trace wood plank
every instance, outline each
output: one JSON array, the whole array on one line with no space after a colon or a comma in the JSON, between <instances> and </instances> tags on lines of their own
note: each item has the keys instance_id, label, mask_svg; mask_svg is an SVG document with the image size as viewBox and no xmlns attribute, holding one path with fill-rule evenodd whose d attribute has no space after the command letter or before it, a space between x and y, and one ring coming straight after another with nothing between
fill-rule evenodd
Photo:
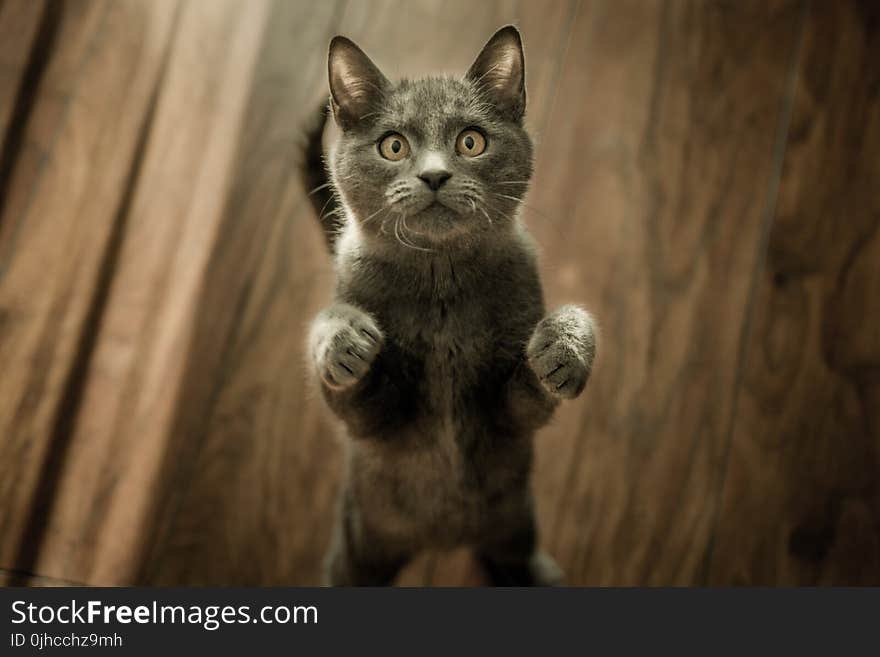
<instances>
[{"instance_id":1,"label":"wood plank","mask_svg":"<svg viewBox=\"0 0 880 657\"><path fill-rule=\"evenodd\" d=\"M27 126L24 147L16 163L0 222L0 386L0 548L0 566L30 569L41 532L41 523L54 496L54 481L67 445L64 412L80 348L90 329L90 312L102 278L102 264L113 237L130 163L158 75L161 55L169 36L174 3L115 2L71 3L62 14L56 39Z\"/></svg>"},{"instance_id":2,"label":"wood plank","mask_svg":"<svg viewBox=\"0 0 880 657\"><path fill-rule=\"evenodd\" d=\"M46 538L33 571L41 574L92 583L119 584L131 581L139 567L145 529L162 479L163 457L175 439L171 430L187 350L195 322L206 265L216 243L252 70L268 14L268 2L225 1L183 3L137 179L134 183L125 232L94 351L83 378L82 400L46 530ZM154 2L140 5L153 11Z\"/></svg>"},{"instance_id":3,"label":"wood plank","mask_svg":"<svg viewBox=\"0 0 880 657\"><path fill-rule=\"evenodd\" d=\"M349 3L341 20L328 15L326 23L315 17L298 41L303 56L293 58L278 45L268 46L264 67L291 87L255 85L251 113L261 116L269 129L243 136L242 188L232 195L231 220L255 227L257 246L244 248L235 232L219 247L210 279L217 281L216 299L200 315L212 318L222 302L236 308L239 319L225 334L218 366L208 353L214 349L195 345L190 364L193 379L186 389L201 399L195 379L205 376L206 364L216 388L207 407L198 405L197 421L181 420L199 447L193 461L188 458L170 500L157 521L160 533L141 581L153 584L315 584L320 582L322 558L329 540L342 464L335 426L306 377L303 350L307 320L329 300L333 276L309 202L292 172L293 162L278 157L286 176L278 177L261 165L265 156L296 140L303 115L326 90L326 43L336 30L352 37L391 75L413 75L440 70L463 72L496 27L519 17L513 3L413 3L399 2ZM553 36L562 33L571 6L562 2L542 14L532 11L525 32L540 34L533 50L559 47ZM433 569L430 557L422 557L399 578L400 585L418 585L428 580ZM268 40L283 39L288 24L302 23L297 10L285 2ZM536 67L528 82L540 90L553 73L553 55L535 55ZM236 275L244 275L245 283L233 283L233 295L221 295ZM258 258L242 250L265 245ZM541 96L535 97L534 108L542 107ZM387 39L392 29L400 39Z\"/></svg>"},{"instance_id":4,"label":"wood plank","mask_svg":"<svg viewBox=\"0 0 880 657\"><path fill-rule=\"evenodd\" d=\"M775 219L769 240L767 265L760 279L727 475L710 580L713 584L812 585L879 585L880 581L880 335L875 321L880 314L880 156L880 9L875 2L812 3L807 29Z\"/></svg>"},{"instance_id":5,"label":"wood plank","mask_svg":"<svg viewBox=\"0 0 880 657\"><path fill-rule=\"evenodd\" d=\"M578 13L530 204L539 211L525 214L544 251L543 276L550 303L581 302L596 313L601 331L598 361L585 396L560 408L554 423L539 435L536 480L538 514L548 550L566 571L568 583L599 585L693 584L699 581L719 495L717 489L732 410L740 342L752 274L761 258L761 235L766 220L780 113L784 108L802 8L790 2L721 4L682 0L665 4L637 2L586 2Z\"/></svg>"}]
</instances>

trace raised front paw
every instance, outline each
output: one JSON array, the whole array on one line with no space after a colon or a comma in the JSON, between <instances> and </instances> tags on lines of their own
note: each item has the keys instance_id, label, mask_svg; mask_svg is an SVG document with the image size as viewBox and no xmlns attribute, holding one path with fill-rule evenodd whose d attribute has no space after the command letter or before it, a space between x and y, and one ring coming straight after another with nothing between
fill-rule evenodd
<instances>
[{"instance_id":1,"label":"raised front paw","mask_svg":"<svg viewBox=\"0 0 880 657\"><path fill-rule=\"evenodd\" d=\"M382 333L371 316L357 308L346 304L336 304L318 315L313 324L310 336L311 351L317 372L324 384L334 390L343 390L352 386L364 377L381 349L383 338Z\"/></svg>"},{"instance_id":2,"label":"raised front paw","mask_svg":"<svg viewBox=\"0 0 880 657\"><path fill-rule=\"evenodd\" d=\"M526 353L529 365L547 391L553 396L565 398L574 398L582 392L590 375L596 348L596 339L593 319L587 312L576 306L564 306L538 323L527 346Z\"/></svg>"}]
</instances>

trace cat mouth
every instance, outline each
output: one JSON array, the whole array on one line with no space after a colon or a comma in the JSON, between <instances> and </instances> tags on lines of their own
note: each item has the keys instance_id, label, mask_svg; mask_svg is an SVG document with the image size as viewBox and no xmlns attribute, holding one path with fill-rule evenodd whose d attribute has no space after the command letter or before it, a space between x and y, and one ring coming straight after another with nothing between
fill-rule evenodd
<instances>
[{"instance_id":1,"label":"cat mouth","mask_svg":"<svg viewBox=\"0 0 880 657\"><path fill-rule=\"evenodd\" d=\"M462 213L438 199L428 202L420 211L410 215L406 230L418 239L423 240L425 244L435 246L470 232L470 222L462 221Z\"/></svg>"},{"instance_id":2,"label":"cat mouth","mask_svg":"<svg viewBox=\"0 0 880 657\"><path fill-rule=\"evenodd\" d=\"M429 201L422 209L417 211L414 215L421 215L427 213L433 213L440 212L447 214L457 215L458 213L455 209L438 198L435 198Z\"/></svg>"}]
</instances>

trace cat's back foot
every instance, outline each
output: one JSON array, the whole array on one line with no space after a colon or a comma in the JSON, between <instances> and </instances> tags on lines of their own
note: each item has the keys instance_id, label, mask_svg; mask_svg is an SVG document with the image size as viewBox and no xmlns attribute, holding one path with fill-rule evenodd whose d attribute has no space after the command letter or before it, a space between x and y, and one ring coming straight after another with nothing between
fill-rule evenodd
<instances>
[{"instance_id":1,"label":"cat's back foot","mask_svg":"<svg viewBox=\"0 0 880 657\"><path fill-rule=\"evenodd\" d=\"M562 570L551 556L545 552L538 550L528 560L510 562L501 561L485 554L479 555L479 559L485 569L491 585L496 586L560 586L565 578Z\"/></svg>"}]
</instances>

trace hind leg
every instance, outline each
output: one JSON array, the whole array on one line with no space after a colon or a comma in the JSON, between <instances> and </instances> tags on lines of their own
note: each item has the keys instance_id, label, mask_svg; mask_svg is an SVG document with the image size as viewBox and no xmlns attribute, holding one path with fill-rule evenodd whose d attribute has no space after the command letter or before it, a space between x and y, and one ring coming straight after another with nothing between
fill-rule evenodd
<instances>
[{"instance_id":1,"label":"hind leg","mask_svg":"<svg viewBox=\"0 0 880 657\"><path fill-rule=\"evenodd\" d=\"M337 518L335 534L325 561L325 581L330 586L386 586L391 584L399 571L410 558L411 552L380 534L365 527L360 515L348 496L346 496Z\"/></svg>"},{"instance_id":2,"label":"hind leg","mask_svg":"<svg viewBox=\"0 0 880 657\"><path fill-rule=\"evenodd\" d=\"M513 521L508 520L503 528L477 548L477 557L484 567L493 586L554 586L562 583L563 573L552 558L538 548L537 530L530 500L526 500L513 516Z\"/></svg>"}]
</instances>

